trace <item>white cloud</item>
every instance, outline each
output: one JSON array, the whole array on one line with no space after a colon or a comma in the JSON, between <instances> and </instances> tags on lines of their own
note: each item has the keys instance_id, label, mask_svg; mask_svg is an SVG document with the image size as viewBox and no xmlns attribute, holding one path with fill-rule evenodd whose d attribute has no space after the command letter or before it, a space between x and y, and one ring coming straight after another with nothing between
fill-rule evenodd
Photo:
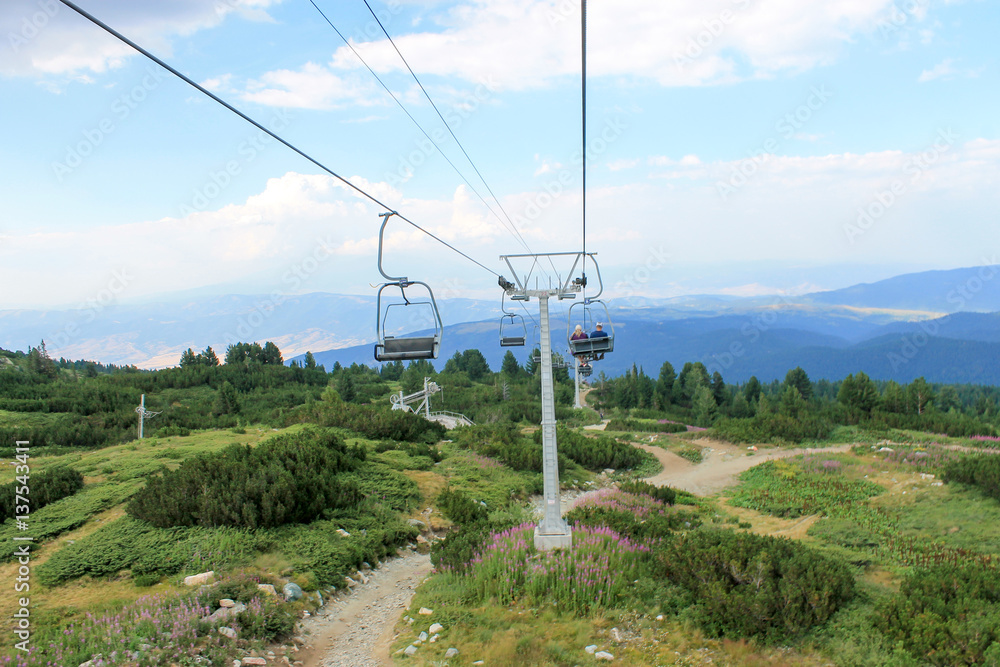
<instances>
[{"instance_id":1,"label":"white cloud","mask_svg":"<svg viewBox=\"0 0 1000 667\"><path fill-rule=\"evenodd\" d=\"M122 66L127 59L139 54L57 0L4 0L0 5L0 33L6 43L4 56L0 61L0 76L35 76L70 75L84 71L99 73ZM84 9L134 41L163 56L171 55L172 39L219 25L229 14L237 13L249 20L264 21L271 20L265 9L279 0L221 0L214 2L199 0L145 0L141 2L123 2L116 0L91 0L85 4Z\"/></svg>"},{"instance_id":2,"label":"white cloud","mask_svg":"<svg viewBox=\"0 0 1000 667\"><path fill-rule=\"evenodd\" d=\"M947 59L931 68L922 72L918 78L918 82L922 83L938 79L948 79L953 78L956 72L953 66L954 59Z\"/></svg>"},{"instance_id":3,"label":"white cloud","mask_svg":"<svg viewBox=\"0 0 1000 667\"><path fill-rule=\"evenodd\" d=\"M299 71L279 70L265 73L259 79L249 81L241 95L243 99L260 104L285 108L332 109L358 105L365 106L383 103L381 92L376 90L374 84L360 83L353 76L349 79L335 74L325 67L312 63L307 63Z\"/></svg>"},{"instance_id":4,"label":"white cloud","mask_svg":"<svg viewBox=\"0 0 1000 667\"><path fill-rule=\"evenodd\" d=\"M698 85L729 82L745 78L766 77L783 70L800 71L833 61L846 43L871 30L892 6L891 0L838 0L808 4L786 0L688 0L683 2L651 3L646 0L623 0L617 3L599 3L589 8L588 67L593 76L634 76L656 80L663 85ZM432 18L437 30L396 36L395 41L417 72L459 77L474 83L489 74L500 88L533 89L579 71L579 16L576 4L557 0L476 0L441 10ZM403 66L387 41L357 45L371 66L378 72L399 71ZM352 69L360 66L348 47L337 50L332 66L336 69Z\"/></svg>"},{"instance_id":5,"label":"white cloud","mask_svg":"<svg viewBox=\"0 0 1000 667\"><path fill-rule=\"evenodd\" d=\"M946 80L953 79L957 77L972 78L978 77L984 68L974 69L957 69L954 65L957 60L949 58L927 70L923 70L918 79L919 84L939 79Z\"/></svg>"}]
</instances>

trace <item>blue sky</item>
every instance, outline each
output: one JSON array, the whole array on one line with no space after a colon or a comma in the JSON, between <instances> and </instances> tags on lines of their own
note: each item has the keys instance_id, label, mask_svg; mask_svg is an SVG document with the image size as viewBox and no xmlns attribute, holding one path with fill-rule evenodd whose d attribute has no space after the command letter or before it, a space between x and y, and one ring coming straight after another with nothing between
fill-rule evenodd
<instances>
[{"instance_id":1,"label":"blue sky","mask_svg":"<svg viewBox=\"0 0 1000 667\"><path fill-rule=\"evenodd\" d=\"M610 295L743 294L834 288L908 271L996 263L1000 170L999 6L985 1L766 0L624 1L589 6L589 89L588 250L598 251ZM344 190L335 180L53 0L7 0L0 8L0 117L6 130L0 146L0 308L75 306L113 286L116 299L142 301L168 294L329 292L372 294L379 209ZM575 1L371 2L501 203L502 212L449 136L439 146L492 206L492 212L424 138L307 0L144 1L80 0L79 4L405 215L499 272L498 254L524 252L506 217L536 253L580 248L580 167L579 6ZM316 1L432 137L445 130L360 0ZM496 297L495 277L400 224L390 230L386 267L436 284L440 296Z\"/></svg>"}]
</instances>

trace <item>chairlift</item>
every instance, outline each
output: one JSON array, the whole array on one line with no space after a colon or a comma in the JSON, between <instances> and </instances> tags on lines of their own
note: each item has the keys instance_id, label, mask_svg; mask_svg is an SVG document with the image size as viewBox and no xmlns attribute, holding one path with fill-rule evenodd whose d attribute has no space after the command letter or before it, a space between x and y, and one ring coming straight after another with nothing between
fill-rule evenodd
<instances>
[{"instance_id":1,"label":"chairlift","mask_svg":"<svg viewBox=\"0 0 1000 667\"><path fill-rule=\"evenodd\" d=\"M380 285L377 295L377 320L376 324L377 342L374 348L374 357L378 362L436 359L440 348L443 326L438 308L430 286L423 282L410 280L406 277L392 277L384 272L382 265L384 231L389 219L395 212L380 214L383 219L379 234L378 261L379 272L388 281ZM410 334L402 336L387 334L387 322L412 322L401 315L407 312L411 314L423 311L434 327L432 335L416 335ZM400 300L388 302L383 311L383 292L391 286L400 289ZM406 290L416 285L420 286L426 295L421 294L416 300L410 298ZM411 306L416 309L407 311Z\"/></svg>"},{"instance_id":2,"label":"chairlift","mask_svg":"<svg viewBox=\"0 0 1000 667\"><path fill-rule=\"evenodd\" d=\"M522 347L526 344L527 331L525 322L523 316L516 313L506 311L503 304L505 293L503 293L502 298L501 307L503 314L500 321L500 347Z\"/></svg>"},{"instance_id":3,"label":"chairlift","mask_svg":"<svg viewBox=\"0 0 1000 667\"><path fill-rule=\"evenodd\" d=\"M573 304L569 307L567 338L572 354L584 360L597 360L603 358L604 354L613 351L615 334L609 311L606 304L598 298L604 290L599 269L595 261L594 265L599 280L599 289L596 295ZM571 339L576 324L580 324L583 329L588 333L588 338ZM602 330L605 336L594 337L592 328L596 328L596 324L602 324ZM594 310L599 314L600 319L595 318ZM574 315L578 319L574 323ZM603 331L606 326L609 330Z\"/></svg>"}]
</instances>

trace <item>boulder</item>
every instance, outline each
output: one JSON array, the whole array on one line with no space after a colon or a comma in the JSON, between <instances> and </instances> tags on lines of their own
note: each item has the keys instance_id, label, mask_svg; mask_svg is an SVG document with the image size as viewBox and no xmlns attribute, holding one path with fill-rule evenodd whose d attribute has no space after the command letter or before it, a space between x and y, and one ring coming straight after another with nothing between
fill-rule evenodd
<instances>
[{"instance_id":1,"label":"boulder","mask_svg":"<svg viewBox=\"0 0 1000 667\"><path fill-rule=\"evenodd\" d=\"M440 633L445 627L439 623L433 623L429 629L429 633L434 634Z\"/></svg>"},{"instance_id":2,"label":"boulder","mask_svg":"<svg viewBox=\"0 0 1000 667\"><path fill-rule=\"evenodd\" d=\"M404 650L404 654L408 656L410 656L414 655L417 651L417 647L413 645L411 645L405 648Z\"/></svg>"},{"instance_id":3,"label":"boulder","mask_svg":"<svg viewBox=\"0 0 1000 667\"><path fill-rule=\"evenodd\" d=\"M418 612L419 615L428 615L426 616L432 615L433 611L433 610L430 609L425 607L421 607Z\"/></svg>"},{"instance_id":4,"label":"boulder","mask_svg":"<svg viewBox=\"0 0 1000 667\"><path fill-rule=\"evenodd\" d=\"M218 633L230 639L237 639L238 634L235 629L228 627L224 626L218 628Z\"/></svg>"},{"instance_id":5,"label":"boulder","mask_svg":"<svg viewBox=\"0 0 1000 667\"><path fill-rule=\"evenodd\" d=\"M290 581L283 586L283 593L286 601L294 601L300 599L303 594L302 588L298 585Z\"/></svg>"},{"instance_id":6,"label":"boulder","mask_svg":"<svg viewBox=\"0 0 1000 667\"><path fill-rule=\"evenodd\" d=\"M458 649L454 648L449 648L446 652L444 657L447 659L447 658L451 658L459 654L459 653Z\"/></svg>"},{"instance_id":7,"label":"boulder","mask_svg":"<svg viewBox=\"0 0 1000 667\"><path fill-rule=\"evenodd\" d=\"M600 660L611 661L614 659L614 655L605 651L601 651L594 654L595 659Z\"/></svg>"},{"instance_id":8,"label":"boulder","mask_svg":"<svg viewBox=\"0 0 1000 667\"><path fill-rule=\"evenodd\" d=\"M276 596L278 595L273 585L269 584L258 584L257 587L260 590L269 595Z\"/></svg>"},{"instance_id":9,"label":"boulder","mask_svg":"<svg viewBox=\"0 0 1000 667\"><path fill-rule=\"evenodd\" d=\"M189 576L184 579L184 584L188 586L198 586L208 584L214 577L214 571L208 571L200 574Z\"/></svg>"},{"instance_id":10,"label":"boulder","mask_svg":"<svg viewBox=\"0 0 1000 667\"><path fill-rule=\"evenodd\" d=\"M427 632L421 632L418 637L418 639L422 642L423 642L427 641L428 637L428 636Z\"/></svg>"},{"instance_id":11,"label":"boulder","mask_svg":"<svg viewBox=\"0 0 1000 667\"><path fill-rule=\"evenodd\" d=\"M229 608L233 607L237 604L234 600L226 598L228 599L221 599L219 602L219 606L223 608Z\"/></svg>"},{"instance_id":12,"label":"boulder","mask_svg":"<svg viewBox=\"0 0 1000 667\"><path fill-rule=\"evenodd\" d=\"M246 604L238 603L232 607L226 608L220 608L207 617L207 620L211 623L221 622L237 615L246 609Z\"/></svg>"},{"instance_id":13,"label":"boulder","mask_svg":"<svg viewBox=\"0 0 1000 667\"><path fill-rule=\"evenodd\" d=\"M349 533L345 530L337 528L336 533L345 538L350 537L350 533Z\"/></svg>"},{"instance_id":14,"label":"boulder","mask_svg":"<svg viewBox=\"0 0 1000 667\"><path fill-rule=\"evenodd\" d=\"M266 665L267 663L266 659L261 657L246 657L242 659L242 664L244 667L247 665Z\"/></svg>"},{"instance_id":15,"label":"boulder","mask_svg":"<svg viewBox=\"0 0 1000 667\"><path fill-rule=\"evenodd\" d=\"M585 652L589 654L593 654L597 651L597 646L595 645L590 645L585 647Z\"/></svg>"}]
</instances>

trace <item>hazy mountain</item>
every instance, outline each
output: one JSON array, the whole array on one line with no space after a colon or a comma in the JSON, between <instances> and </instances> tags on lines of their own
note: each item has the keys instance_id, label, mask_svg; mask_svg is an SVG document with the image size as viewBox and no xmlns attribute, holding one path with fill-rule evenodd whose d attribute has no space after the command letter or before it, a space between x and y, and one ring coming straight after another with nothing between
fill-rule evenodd
<instances>
[{"instance_id":1,"label":"hazy mountain","mask_svg":"<svg viewBox=\"0 0 1000 667\"><path fill-rule=\"evenodd\" d=\"M923 272L902 275L873 283L865 283L842 289L809 294L801 298L802 302L842 305L863 308L878 308L949 313L962 311L991 312L1000 310L1000 280L995 280L1000 274L1000 265L988 265L977 267Z\"/></svg>"},{"instance_id":2,"label":"hazy mountain","mask_svg":"<svg viewBox=\"0 0 1000 667\"><path fill-rule=\"evenodd\" d=\"M610 313L617 335L616 351L602 362L599 369L613 376L637 365L654 375L665 359L677 366L698 359L730 381L742 381L754 373L761 379L782 378L787 370L801 364L812 376L836 379L861 369L875 377L904 380L923 375L929 380L1000 382L991 372L1000 334L1000 286L1000 265L909 274L844 289L792 297L779 295L750 297L691 295L664 299L630 298L613 301ZM321 363L374 363L375 297L313 293L295 296L235 295L208 298L189 294L144 305L95 305L88 309L53 311L17 310L0 311L0 347L24 350L44 339L52 356L153 367L174 365L187 347L200 351L210 344L221 355L231 342L273 340L288 360L310 349ZM499 300L446 299L439 302L446 330L439 368L454 352L475 347L483 352L494 369L507 350L499 348ZM429 312L418 307L394 309L390 333L416 332L430 327ZM569 301L552 303L553 344L555 350L565 352ZM537 301L513 309L524 318L528 339L537 346ZM514 350L520 362L526 359L528 349ZM902 354L915 350L912 359Z\"/></svg>"}]
</instances>

